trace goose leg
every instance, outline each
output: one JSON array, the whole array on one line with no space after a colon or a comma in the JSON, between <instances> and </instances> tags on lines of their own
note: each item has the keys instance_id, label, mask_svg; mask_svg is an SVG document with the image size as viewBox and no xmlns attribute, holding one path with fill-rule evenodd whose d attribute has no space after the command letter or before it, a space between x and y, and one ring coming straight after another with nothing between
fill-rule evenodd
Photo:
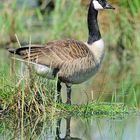
<instances>
[{"instance_id":1,"label":"goose leg","mask_svg":"<svg viewBox=\"0 0 140 140\"><path fill-rule=\"evenodd\" d=\"M67 90L67 99L66 104L70 104L71 106L71 85L70 84L66 84Z\"/></svg>"},{"instance_id":2,"label":"goose leg","mask_svg":"<svg viewBox=\"0 0 140 140\"><path fill-rule=\"evenodd\" d=\"M61 118L57 120L57 124L56 133L56 139L54 140L60 140L61 139L60 136L60 127L62 118L61 120Z\"/></svg>"},{"instance_id":3,"label":"goose leg","mask_svg":"<svg viewBox=\"0 0 140 140\"><path fill-rule=\"evenodd\" d=\"M71 139L70 134L71 133L70 129L70 125L71 117L67 117L69 118L66 118L66 137L64 138L69 139Z\"/></svg>"},{"instance_id":4,"label":"goose leg","mask_svg":"<svg viewBox=\"0 0 140 140\"><path fill-rule=\"evenodd\" d=\"M62 88L61 83L58 79L57 86L57 95L58 93L57 98L57 102L62 103L61 92L61 86Z\"/></svg>"}]
</instances>

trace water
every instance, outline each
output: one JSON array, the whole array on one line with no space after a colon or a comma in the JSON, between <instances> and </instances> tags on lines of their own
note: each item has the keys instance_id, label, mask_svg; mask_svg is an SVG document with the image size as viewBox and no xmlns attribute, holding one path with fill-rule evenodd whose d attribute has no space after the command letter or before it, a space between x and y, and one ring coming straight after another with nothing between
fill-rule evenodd
<instances>
[{"instance_id":1,"label":"water","mask_svg":"<svg viewBox=\"0 0 140 140\"><path fill-rule=\"evenodd\" d=\"M15 139L22 140L20 139L26 140L30 139L39 140L139 140L140 136L140 118L139 114L131 115L122 117L112 118L108 118L106 117L102 118L98 116L92 116L89 118L71 117L65 118L61 118L61 115L59 119L41 117L38 118L29 116L29 117L24 116L24 121L22 121L21 117L16 117L10 116L2 116L0 111L0 140L12 140L10 139L17 140ZM8 54L6 50L1 50L1 57L0 61L1 69L4 68L5 63L2 62L5 62L9 65L10 58L8 58ZM73 103L78 103L78 102L82 103L82 97L84 100L83 93L81 99L81 94L77 92L76 87L75 86L73 91L76 93L71 95L74 100ZM85 83L85 87L88 88L88 87ZM80 96L80 100L78 100L79 98Z\"/></svg>"},{"instance_id":2,"label":"water","mask_svg":"<svg viewBox=\"0 0 140 140\"><path fill-rule=\"evenodd\" d=\"M85 118L73 117L54 119L52 121L48 120L40 121L43 119L38 119L32 120L32 119L24 121L24 126L22 126L22 124L20 120L10 120L8 124L5 118L5 121L0 120L0 140L17 139L23 139L21 138L28 140L28 139L41 140L139 140L140 136L140 116L136 115L132 116L130 116L123 118L118 118L114 119L108 118L101 118L93 116L90 118ZM23 133L22 135L22 131L23 129Z\"/></svg>"},{"instance_id":3,"label":"water","mask_svg":"<svg viewBox=\"0 0 140 140\"><path fill-rule=\"evenodd\" d=\"M60 127L58 127L56 128L56 135L58 138L58 140L64 139L67 140L139 140L140 136L140 117L138 116L132 116L125 119L112 119L114 120L107 118L93 118L91 119L71 118L71 122L70 123L70 118L64 119L61 120L61 122ZM54 140L55 139L54 136L49 135L51 136L46 139L50 140ZM59 124L60 119L57 123ZM57 128L60 128L58 131ZM60 134L57 133L58 132L60 132ZM45 139L44 136L43 139Z\"/></svg>"}]
</instances>

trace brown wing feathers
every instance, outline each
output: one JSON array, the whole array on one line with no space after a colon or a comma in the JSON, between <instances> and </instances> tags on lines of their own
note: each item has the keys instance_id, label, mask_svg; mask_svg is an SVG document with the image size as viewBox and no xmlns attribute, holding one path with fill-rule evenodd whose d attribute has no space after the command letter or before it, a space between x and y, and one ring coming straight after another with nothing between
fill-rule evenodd
<instances>
[{"instance_id":1,"label":"brown wing feathers","mask_svg":"<svg viewBox=\"0 0 140 140\"><path fill-rule=\"evenodd\" d=\"M85 57L88 55L89 51L85 44L82 42L77 41L73 40L59 40L61 41L56 41L50 42L45 45L34 45L26 46L21 48L15 49L9 49L9 52L19 55L24 59L27 60L34 61L41 64L46 65L50 65L55 68L61 67L62 64L67 61L78 59L84 57Z\"/></svg>"}]
</instances>

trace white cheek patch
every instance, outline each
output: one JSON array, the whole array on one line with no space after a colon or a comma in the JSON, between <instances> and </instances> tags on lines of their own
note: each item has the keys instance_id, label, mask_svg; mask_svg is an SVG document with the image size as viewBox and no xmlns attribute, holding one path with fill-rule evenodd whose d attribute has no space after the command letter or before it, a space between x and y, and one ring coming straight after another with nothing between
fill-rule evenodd
<instances>
[{"instance_id":1,"label":"white cheek patch","mask_svg":"<svg viewBox=\"0 0 140 140\"><path fill-rule=\"evenodd\" d=\"M93 4L95 9L98 10L103 9L102 5L96 0L93 0Z\"/></svg>"}]
</instances>

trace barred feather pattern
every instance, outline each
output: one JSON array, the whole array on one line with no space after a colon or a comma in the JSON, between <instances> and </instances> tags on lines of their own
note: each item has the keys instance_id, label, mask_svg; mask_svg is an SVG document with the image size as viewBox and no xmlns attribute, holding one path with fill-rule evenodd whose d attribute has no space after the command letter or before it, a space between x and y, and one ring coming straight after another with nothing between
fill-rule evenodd
<instances>
[{"instance_id":1,"label":"barred feather pattern","mask_svg":"<svg viewBox=\"0 0 140 140\"><path fill-rule=\"evenodd\" d=\"M63 82L68 83L72 83L77 84L83 82L88 79L93 75L96 73L99 68L101 61L102 58L98 59L85 43L79 41L73 40L68 40L70 39L66 40L62 40L50 42L45 45L31 45L25 46L21 48L16 49L15 54L17 54L21 56L25 61L30 61L35 63L36 64L40 64L35 66L35 69L39 75L40 74L43 73L43 75L49 78L51 78L50 74L53 74L53 69L57 69L58 78ZM100 55L104 54L102 53L104 52L100 52L103 54L98 54ZM96 50L97 49L93 50L96 51ZM54 75L51 76L54 77Z\"/></svg>"}]
</instances>

